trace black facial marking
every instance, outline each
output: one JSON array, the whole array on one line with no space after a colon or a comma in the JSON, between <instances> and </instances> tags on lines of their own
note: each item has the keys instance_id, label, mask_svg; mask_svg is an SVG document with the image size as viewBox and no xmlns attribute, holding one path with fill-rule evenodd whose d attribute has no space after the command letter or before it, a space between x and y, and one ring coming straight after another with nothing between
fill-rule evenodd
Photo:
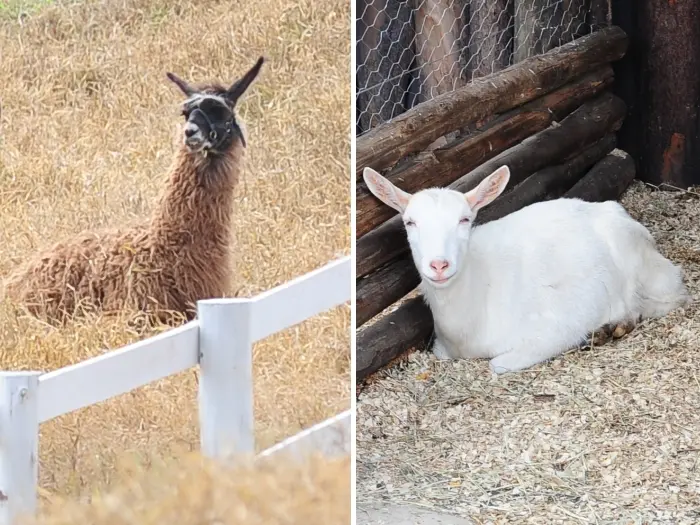
<instances>
[{"instance_id":1,"label":"black facial marking","mask_svg":"<svg viewBox=\"0 0 700 525\"><path fill-rule=\"evenodd\" d=\"M182 113L188 122L197 127L208 144L203 145L207 152L215 154L226 151L236 137L240 138L244 148L246 143L241 130L236 121L233 109L222 99L213 94L209 96L206 94L193 97L184 103Z\"/></svg>"}]
</instances>

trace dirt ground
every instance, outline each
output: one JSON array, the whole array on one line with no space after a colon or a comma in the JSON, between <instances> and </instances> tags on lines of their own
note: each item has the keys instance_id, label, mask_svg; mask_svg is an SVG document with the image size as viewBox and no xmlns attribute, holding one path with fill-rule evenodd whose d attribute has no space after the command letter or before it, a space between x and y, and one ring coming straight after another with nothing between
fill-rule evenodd
<instances>
[{"instance_id":1,"label":"dirt ground","mask_svg":"<svg viewBox=\"0 0 700 525\"><path fill-rule=\"evenodd\" d=\"M700 523L700 351L700 310L696 303L683 310L675 311L663 319L644 322L625 338L594 349L571 351L564 356L521 373L496 376L490 373L487 360L440 362L425 352L414 353L406 363L382 373L379 380L366 387L357 400L357 499L361 504L385 500L439 509L473 519L474 523L594 524ZM636 181L621 200L631 214L651 229L663 253L684 268L686 280L696 301L700 286L700 194L659 191Z\"/></svg>"},{"instance_id":2,"label":"dirt ground","mask_svg":"<svg viewBox=\"0 0 700 525\"><path fill-rule=\"evenodd\" d=\"M237 2L180 0L113 0L53 3L40 0L30 3L14 1L0 3L0 108L0 278L34 252L85 230L127 225L147 218L165 184L181 120L182 93L165 78L168 70L192 82L216 80L229 84L248 69L261 54L268 58L261 74L238 108L247 130L246 170L235 199L233 248L236 279L230 295L252 295L281 284L350 252L350 163L349 4L342 0L319 3L308 0L265 0ZM132 462L146 468L198 449L197 380L195 371L189 371L41 425L40 478L42 503L64 496L85 498L130 474ZM254 352L256 439L260 450L350 407L350 307L342 306L258 343ZM120 347L143 337L128 328L128 312L123 319L91 319L54 330L32 319L18 317L7 303L0 302L0 370L53 370Z\"/></svg>"}]
</instances>

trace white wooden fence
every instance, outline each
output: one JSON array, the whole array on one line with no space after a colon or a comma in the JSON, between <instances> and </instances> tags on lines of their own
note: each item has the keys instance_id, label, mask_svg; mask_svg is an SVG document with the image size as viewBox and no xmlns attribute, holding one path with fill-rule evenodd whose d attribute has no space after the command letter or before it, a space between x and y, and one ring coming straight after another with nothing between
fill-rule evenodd
<instances>
[{"instance_id":1,"label":"white wooden fence","mask_svg":"<svg viewBox=\"0 0 700 525\"><path fill-rule=\"evenodd\" d=\"M252 364L252 345L258 341L350 300L351 296L351 257L345 257L312 272L253 298L204 300L199 302L197 319L173 330L77 364L47 373L35 372L0 372L0 525L10 525L18 515L35 513L37 501L39 425L53 418L102 401L198 365L200 369L199 395L200 437L202 454L215 458L224 458L233 453L254 453L254 430ZM352 418L348 410L300 433L265 451L260 455L269 456L284 450L298 456L313 450L330 455L350 453Z\"/></svg>"}]
</instances>

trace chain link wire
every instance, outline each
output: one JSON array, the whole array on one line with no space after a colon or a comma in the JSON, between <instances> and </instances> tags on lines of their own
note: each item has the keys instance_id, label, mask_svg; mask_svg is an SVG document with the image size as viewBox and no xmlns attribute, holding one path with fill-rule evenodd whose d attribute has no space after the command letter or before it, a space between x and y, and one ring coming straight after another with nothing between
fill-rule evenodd
<instances>
[{"instance_id":1,"label":"chain link wire","mask_svg":"<svg viewBox=\"0 0 700 525\"><path fill-rule=\"evenodd\" d=\"M532 56L541 54L611 23L609 0L357 0L357 5L356 132L358 136L406 111L417 104L466 85L470 80L496 72Z\"/></svg>"}]
</instances>

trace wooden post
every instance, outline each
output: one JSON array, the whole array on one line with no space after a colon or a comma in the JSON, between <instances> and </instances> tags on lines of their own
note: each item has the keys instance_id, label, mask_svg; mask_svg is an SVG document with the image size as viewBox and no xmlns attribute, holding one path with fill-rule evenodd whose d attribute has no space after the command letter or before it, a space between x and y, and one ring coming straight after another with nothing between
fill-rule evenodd
<instances>
[{"instance_id":1,"label":"wooden post","mask_svg":"<svg viewBox=\"0 0 700 525\"><path fill-rule=\"evenodd\" d=\"M514 37L513 32L513 0L471 0L470 20L469 27L470 34L469 43L469 69L473 77L477 78L500 71L511 64Z\"/></svg>"},{"instance_id":2,"label":"wooden post","mask_svg":"<svg viewBox=\"0 0 700 525\"><path fill-rule=\"evenodd\" d=\"M642 180L658 184L663 182L682 187L700 183L700 84L698 77L700 70L700 2L692 1L612 0L613 22L622 26L634 43L628 56L615 66L616 91L631 108L619 135L620 147L631 154L637 165L637 176Z\"/></svg>"},{"instance_id":3,"label":"wooden post","mask_svg":"<svg viewBox=\"0 0 700 525\"><path fill-rule=\"evenodd\" d=\"M422 0L415 3L415 30L416 60L420 70L421 93L420 102L425 101L464 86L467 82L462 76L461 51L464 46L461 38L464 27L465 12L469 6L462 0Z\"/></svg>"},{"instance_id":4,"label":"wooden post","mask_svg":"<svg viewBox=\"0 0 700 525\"><path fill-rule=\"evenodd\" d=\"M37 503L38 463L38 446L39 426L37 404L39 372L0 372L0 525L11 525L18 516L35 514Z\"/></svg>"},{"instance_id":5,"label":"wooden post","mask_svg":"<svg viewBox=\"0 0 700 525\"><path fill-rule=\"evenodd\" d=\"M590 26L591 31L595 31L608 26L612 25L612 19L611 4L609 0L590 0L589 14L589 18L588 22Z\"/></svg>"},{"instance_id":6,"label":"wooden post","mask_svg":"<svg viewBox=\"0 0 700 525\"><path fill-rule=\"evenodd\" d=\"M506 194L501 196L492 205L485 208L476 217L475 224L483 224L507 215L536 202L561 197L583 178L590 169L615 148L616 140L614 132L609 134L585 149L575 156L560 164L547 167L532 174ZM610 179L615 179L615 175L611 175ZM581 196L585 200L592 200Z\"/></svg>"},{"instance_id":7,"label":"wooden post","mask_svg":"<svg viewBox=\"0 0 700 525\"><path fill-rule=\"evenodd\" d=\"M251 318L253 301L249 299L210 299L197 302L200 331L199 341L201 374L199 388L199 408L201 452L211 458L223 459L233 453L253 454L255 450L254 441L254 421L252 361L253 340L251 334Z\"/></svg>"},{"instance_id":8,"label":"wooden post","mask_svg":"<svg viewBox=\"0 0 700 525\"><path fill-rule=\"evenodd\" d=\"M405 111L407 106L407 91L412 79L410 71L413 58L413 46L414 34L412 22L412 9L409 2L397 0L358 0L357 5L358 12L356 53L357 59L356 71L358 96L357 100L356 133L361 134Z\"/></svg>"},{"instance_id":9,"label":"wooden post","mask_svg":"<svg viewBox=\"0 0 700 525\"><path fill-rule=\"evenodd\" d=\"M556 2L548 0L516 0L514 21L515 29L515 62L540 54L567 43L589 32L589 26L586 19L589 9L588 0L563 0Z\"/></svg>"},{"instance_id":10,"label":"wooden post","mask_svg":"<svg viewBox=\"0 0 700 525\"><path fill-rule=\"evenodd\" d=\"M514 19L514 55L513 62L517 63L539 53L536 45L541 35L541 30L537 29L539 20L538 13L543 13L547 5L547 1L537 0L515 0Z\"/></svg>"}]
</instances>

